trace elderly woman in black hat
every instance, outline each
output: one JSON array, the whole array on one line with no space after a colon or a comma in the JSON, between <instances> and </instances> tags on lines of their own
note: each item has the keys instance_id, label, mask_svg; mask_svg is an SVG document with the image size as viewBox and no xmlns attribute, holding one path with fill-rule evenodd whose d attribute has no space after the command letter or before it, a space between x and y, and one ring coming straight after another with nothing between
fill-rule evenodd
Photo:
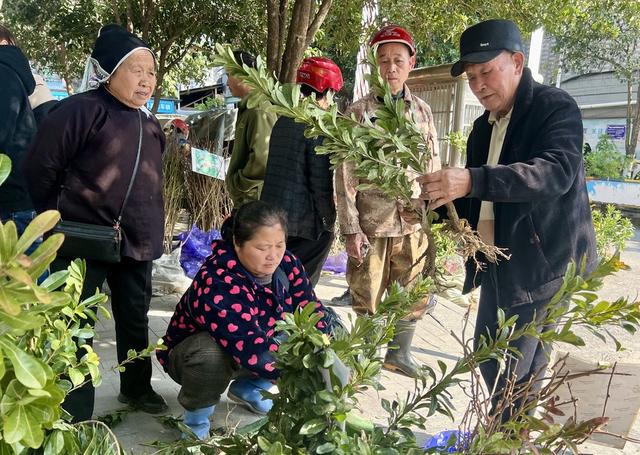
<instances>
[{"instance_id":1,"label":"elderly woman in black hat","mask_svg":"<svg viewBox=\"0 0 640 455\"><path fill-rule=\"evenodd\" d=\"M118 258L103 256L101 251L82 247L69 234L52 267L55 271L65 268L74 257L86 258L87 268L82 298L88 297L107 280L111 291L111 305L116 327L117 357L119 362L125 360L129 349L141 350L148 346L148 312L151 294L152 261L162 254L163 207L162 192L162 155L164 147L164 136L158 121L145 107L156 86L156 58L147 44L118 25L107 25L101 29L88 62L83 83L84 92L67 98L54 107L44 121L31 147L23 168L30 194L37 211L59 209L63 222L80 222L85 229L113 229L121 234ZM166 401L151 388L152 367L150 357L129 363L121 374L119 401L146 412L158 413L167 410ZM78 421L90 419L93 411L94 391L90 384L69 394L63 407ZM92 340L78 340L81 344Z\"/></svg>"}]
</instances>

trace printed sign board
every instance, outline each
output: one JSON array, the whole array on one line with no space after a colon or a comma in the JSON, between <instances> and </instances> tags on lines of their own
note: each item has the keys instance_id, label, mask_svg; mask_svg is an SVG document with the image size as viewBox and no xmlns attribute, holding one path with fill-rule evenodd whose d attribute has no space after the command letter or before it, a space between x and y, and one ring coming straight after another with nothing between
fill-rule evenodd
<instances>
[{"instance_id":1,"label":"printed sign board","mask_svg":"<svg viewBox=\"0 0 640 455\"><path fill-rule=\"evenodd\" d=\"M626 125L608 124L606 128L606 134L612 139L624 139L626 130Z\"/></svg>"},{"instance_id":2,"label":"printed sign board","mask_svg":"<svg viewBox=\"0 0 640 455\"><path fill-rule=\"evenodd\" d=\"M222 180L224 180L228 166L229 160L203 149L191 147L192 171L198 173Z\"/></svg>"}]
</instances>

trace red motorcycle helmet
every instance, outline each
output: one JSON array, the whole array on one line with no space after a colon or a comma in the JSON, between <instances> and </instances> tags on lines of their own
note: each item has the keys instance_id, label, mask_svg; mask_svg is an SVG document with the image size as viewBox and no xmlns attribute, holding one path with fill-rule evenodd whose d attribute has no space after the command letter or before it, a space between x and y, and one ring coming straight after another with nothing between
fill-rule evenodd
<instances>
[{"instance_id":1,"label":"red motorcycle helmet","mask_svg":"<svg viewBox=\"0 0 640 455\"><path fill-rule=\"evenodd\" d=\"M179 131L187 138L189 134L189 127L187 123L184 120L180 119L173 119L170 124L172 127Z\"/></svg>"},{"instance_id":2,"label":"red motorcycle helmet","mask_svg":"<svg viewBox=\"0 0 640 455\"><path fill-rule=\"evenodd\" d=\"M323 57L310 57L304 59L300 67L297 72L296 83L301 84L305 84L311 87L318 93L324 93L326 90L331 89L338 93L343 86L343 77L340 69L331 59Z\"/></svg>"},{"instance_id":3,"label":"red motorcycle helmet","mask_svg":"<svg viewBox=\"0 0 640 455\"><path fill-rule=\"evenodd\" d=\"M403 28L396 25L387 25L374 34L369 44L372 47L376 47L388 43L395 42L405 44L409 48L411 57L416 51L413 38L409 32Z\"/></svg>"}]
</instances>

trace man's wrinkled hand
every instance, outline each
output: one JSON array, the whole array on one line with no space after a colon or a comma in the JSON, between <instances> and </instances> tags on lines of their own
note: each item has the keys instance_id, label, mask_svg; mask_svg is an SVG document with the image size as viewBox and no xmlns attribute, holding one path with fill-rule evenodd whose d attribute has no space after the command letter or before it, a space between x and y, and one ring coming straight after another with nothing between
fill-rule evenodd
<instances>
[{"instance_id":1,"label":"man's wrinkled hand","mask_svg":"<svg viewBox=\"0 0 640 455\"><path fill-rule=\"evenodd\" d=\"M471 175L468 169L458 168L447 168L418 177L417 180L421 187L421 193L420 198L428 202L428 208L433 210L453 200L467 196L471 190Z\"/></svg>"},{"instance_id":2,"label":"man's wrinkled hand","mask_svg":"<svg viewBox=\"0 0 640 455\"><path fill-rule=\"evenodd\" d=\"M367 237L364 233L358 233L354 234L349 234L345 235L345 244L347 255L352 258L360 265L363 261L370 246L369 241Z\"/></svg>"}]
</instances>

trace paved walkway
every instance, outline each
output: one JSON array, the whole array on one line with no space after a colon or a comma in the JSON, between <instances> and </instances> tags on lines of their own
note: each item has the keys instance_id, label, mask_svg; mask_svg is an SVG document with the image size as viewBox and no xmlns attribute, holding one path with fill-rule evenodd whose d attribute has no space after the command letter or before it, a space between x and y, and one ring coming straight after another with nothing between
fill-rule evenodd
<instances>
[{"instance_id":1,"label":"paved walkway","mask_svg":"<svg viewBox=\"0 0 640 455\"><path fill-rule=\"evenodd\" d=\"M419 360L437 369L438 359L450 364L457 360L461 350L451 333L460 333L467 308L445 301L439 303L433 316L424 319L419 324L413 350L414 356ZM155 450L143 444L156 440L170 441L180 437L176 430L166 428L153 417L143 413L129 413L114 429L127 453L150 454ZM98 325L96 348L102 360L103 368L103 384L97 389L95 416L101 416L124 407L116 401L119 385L117 373L109 369L116 364L113 322L101 320ZM637 274L640 269L640 230L623 255L623 260L633 268L607 280L605 288L601 294L604 299L625 295L637 296L640 292L640 279ZM386 414L380 406L380 398L394 399L398 395L403 396L409 390L413 389L413 380L385 371L381 380L386 390L368 393L361 401L361 412L374 421L384 425ZM578 350L580 356L594 360L604 359L640 362L640 339L620 333L627 350L622 353L614 353L613 348L605 346L594 338L589 341L589 349ZM171 295L153 298L150 314L151 339L162 337L179 296ZM230 403L224 395L216 410L213 419L213 427L231 428L250 422L256 416ZM170 408L168 413L177 417L181 416L182 410L176 399L179 387L163 371L154 358L153 387L166 398ZM347 288L343 277L323 276L317 288L318 296L324 301L341 294ZM590 444L581 447L583 453L590 453L599 455L640 454L640 445L629 443L623 451ZM435 416L428 421L428 433L419 430L416 434L419 441L424 441L428 436L441 430L454 428L456 424L441 416ZM463 393L455 393L453 403L460 414L465 408L468 400ZM632 430L632 436L640 438L640 425L637 421ZM350 310L343 308L335 309L345 317ZM471 320L475 319L474 309L471 309ZM468 327L468 334L472 334L472 327Z\"/></svg>"}]
</instances>

